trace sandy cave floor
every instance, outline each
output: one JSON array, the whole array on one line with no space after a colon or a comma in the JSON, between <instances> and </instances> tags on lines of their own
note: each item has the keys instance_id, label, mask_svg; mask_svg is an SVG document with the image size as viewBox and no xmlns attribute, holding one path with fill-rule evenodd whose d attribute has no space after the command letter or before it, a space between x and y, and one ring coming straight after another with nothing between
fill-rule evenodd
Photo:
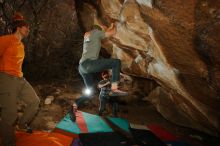
<instances>
[{"instance_id":1,"label":"sandy cave floor","mask_svg":"<svg viewBox=\"0 0 220 146\"><path fill-rule=\"evenodd\" d=\"M66 113L68 108L70 107L70 103L80 96L81 83L75 83L74 87L73 84L57 83L52 83L48 84L42 83L34 83L34 87L41 100L40 110L32 122L31 125L34 130L53 131L57 123L64 117ZM168 121L161 116L156 110L154 106L150 103L146 101L140 101L136 101L131 103L119 103L119 109L118 116L127 119L131 123L145 125L153 124L157 124L161 126L171 133L177 136L192 139L194 144L198 143L203 146L215 146L220 145L220 140L217 138L203 133L198 131L176 125ZM85 112L96 114L98 113L98 109L99 103L98 96L95 96L91 102L84 106L79 109ZM52 96L55 98L50 105L45 105L44 102L47 96ZM107 109L108 112L104 115L111 116L111 109L109 106ZM22 109L19 111L22 112Z\"/></svg>"}]
</instances>

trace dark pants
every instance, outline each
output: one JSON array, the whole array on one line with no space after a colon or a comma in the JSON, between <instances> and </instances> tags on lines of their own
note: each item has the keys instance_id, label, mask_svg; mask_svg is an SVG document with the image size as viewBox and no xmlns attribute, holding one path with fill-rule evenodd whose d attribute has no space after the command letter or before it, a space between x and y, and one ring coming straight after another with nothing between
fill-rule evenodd
<instances>
[{"instance_id":1,"label":"dark pants","mask_svg":"<svg viewBox=\"0 0 220 146\"><path fill-rule=\"evenodd\" d=\"M107 104L111 104L112 108L112 115L116 117L117 117L118 107L118 103L114 98L116 97L111 97L107 95L104 95L100 94L99 97L100 102L99 111L99 115L103 115L101 114L106 110L106 106Z\"/></svg>"},{"instance_id":2,"label":"dark pants","mask_svg":"<svg viewBox=\"0 0 220 146\"><path fill-rule=\"evenodd\" d=\"M39 99L31 85L22 77L22 78L15 77L4 73L0 73L0 125L0 136L2 139L3 146L12 146L15 142L15 132L14 125L17 118L17 100L19 99L23 101L26 105L23 115L19 121L20 126L30 122L35 115L38 110L39 104L40 103Z\"/></svg>"},{"instance_id":3,"label":"dark pants","mask_svg":"<svg viewBox=\"0 0 220 146\"><path fill-rule=\"evenodd\" d=\"M83 62L79 65L79 72L82 77L87 88L93 88L94 85L93 80L93 73L97 73L102 71L105 70L112 69L112 82L118 82L120 77L121 62L120 59L115 59L111 58L109 59L98 59L92 60L88 59Z\"/></svg>"}]
</instances>

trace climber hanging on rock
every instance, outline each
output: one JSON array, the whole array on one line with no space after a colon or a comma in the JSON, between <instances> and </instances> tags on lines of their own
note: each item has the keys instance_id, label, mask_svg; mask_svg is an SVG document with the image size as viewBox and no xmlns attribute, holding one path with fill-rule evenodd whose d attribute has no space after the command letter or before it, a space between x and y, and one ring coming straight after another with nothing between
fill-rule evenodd
<instances>
[{"instance_id":1,"label":"climber hanging on rock","mask_svg":"<svg viewBox=\"0 0 220 146\"><path fill-rule=\"evenodd\" d=\"M109 58L99 58L100 51L101 47L101 43L102 39L111 37L112 36L116 33L116 28L114 23L111 23L110 27L107 28L107 27L100 23L97 25L93 25L92 29L89 31L85 33L84 38L83 47L83 51L82 56L79 62L79 66L78 68L79 72L82 77L87 90L88 91L93 91L95 86L94 82L93 81L93 74L96 73L104 71L102 70L106 70L110 69L112 71L111 86L110 96L124 96L128 95L128 93L119 89L119 86L118 86L120 78L121 63L121 59ZM93 96L94 93L90 93L90 95L83 95L78 99L76 100L76 104L73 104L78 107L79 107L81 103L89 99Z\"/></svg>"}]
</instances>

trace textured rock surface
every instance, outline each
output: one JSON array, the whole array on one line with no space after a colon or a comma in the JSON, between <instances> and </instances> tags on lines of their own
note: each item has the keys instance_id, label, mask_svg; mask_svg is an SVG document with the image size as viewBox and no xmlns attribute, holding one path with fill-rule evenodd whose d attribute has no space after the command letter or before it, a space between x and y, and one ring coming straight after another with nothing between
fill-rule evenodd
<instances>
[{"instance_id":1,"label":"textured rock surface","mask_svg":"<svg viewBox=\"0 0 220 146\"><path fill-rule=\"evenodd\" d=\"M122 69L124 73L135 76L140 77L153 79L161 86L152 91L147 99L152 101L162 115L169 120L178 124L196 129L215 135L219 136L220 128L220 114L219 75L219 46L220 10L220 3L213 0L204 1L200 0L198 1L194 0L185 2L178 0L174 1L158 0L153 1L149 0L107 0L93 1L85 0L82 7L78 7L78 11L82 17L79 18L83 23L86 29L98 19L108 26L111 22L115 22L117 26L117 34L109 40L113 45L108 45L107 49L113 57L120 58L123 66ZM88 10L90 15L82 15ZM102 47L106 47L104 43Z\"/></svg>"},{"instance_id":2,"label":"textured rock surface","mask_svg":"<svg viewBox=\"0 0 220 146\"><path fill-rule=\"evenodd\" d=\"M131 98L138 98L143 97L152 102L160 113L167 119L177 124L195 129L217 136L220 134L220 56L220 4L219 0L193 0L187 1L177 0L173 1L161 0L76 0L75 2L71 0L55 0L51 1L47 0L17 1L9 0L0 0L0 34L8 33L9 29L10 18L14 11L18 10L23 13L30 23L31 27L31 33L29 38L25 41L26 47L26 58L24 66L25 75L35 79L58 78L68 78L77 73L77 66L82 50L82 32L78 30L78 22L83 32L87 30L100 19L104 24L108 25L113 21L117 26L117 31L116 35L108 40L103 41L103 47L102 54L122 59L122 72L133 77L133 82L126 87L131 93ZM75 10L75 3L77 12Z\"/></svg>"}]
</instances>

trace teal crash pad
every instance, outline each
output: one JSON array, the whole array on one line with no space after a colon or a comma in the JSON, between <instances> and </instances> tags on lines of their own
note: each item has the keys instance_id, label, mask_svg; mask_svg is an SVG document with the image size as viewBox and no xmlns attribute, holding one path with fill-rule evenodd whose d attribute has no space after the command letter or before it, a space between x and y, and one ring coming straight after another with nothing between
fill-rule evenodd
<instances>
[{"instance_id":1,"label":"teal crash pad","mask_svg":"<svg viewBox=\"0 0 220 146\"><path fill-rule=\"evenodd\" d=\"M84 112L80 112L82 113L80 118L83 118L85 122L85 126L87 126L88 132L88 133L105 132L113 132L113 130L111 128L100 116ZM79 125L83 124L78 122L82 122L80 121L73 122L70 120L70 116L68 113L56 126L56 128L72 133L77 134L84 133L86 132L81 131ZM107 117L110 121L119 127L128 132L129 132L129 124L127 120L122 118L111 117Z\"/></svg>"}]
</instances>

